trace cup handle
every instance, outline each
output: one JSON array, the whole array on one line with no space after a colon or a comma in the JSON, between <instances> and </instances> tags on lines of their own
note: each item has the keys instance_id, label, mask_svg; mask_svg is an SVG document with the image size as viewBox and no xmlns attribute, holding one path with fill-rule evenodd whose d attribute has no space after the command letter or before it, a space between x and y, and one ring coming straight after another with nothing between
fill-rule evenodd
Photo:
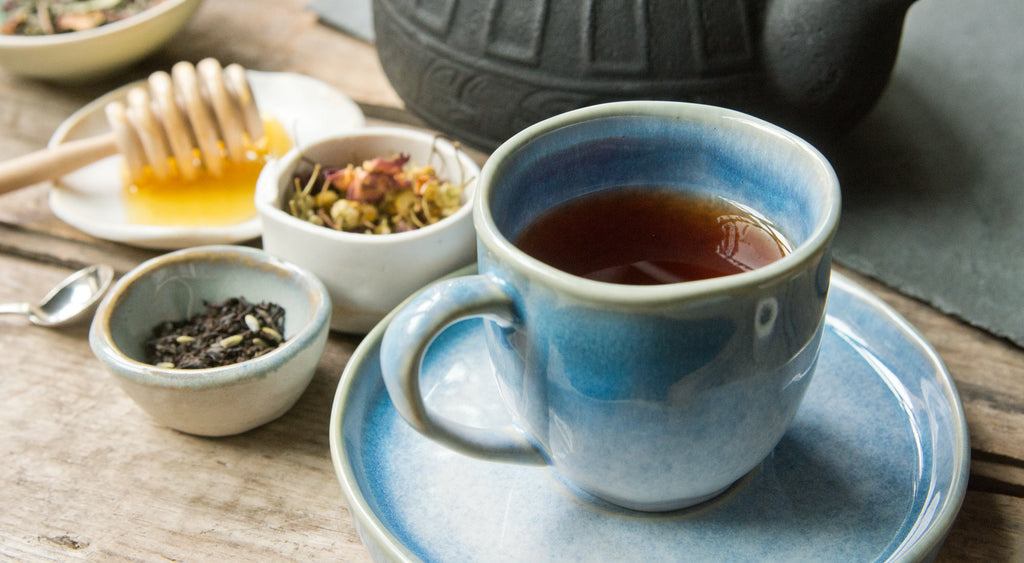
<instances>
[{"instance_id":1,"label":"cup handle","mask_svg":"<svg viewBox=\"0 0 1024 563\"><path fill-rule=\"evenodd\" d=\"M489 429L471 427L433 414L425 407L419 383L420 369L425 352L432 341L449 326L462 319L484 317L505 326L511 325L515 317L511 298L498 283L483 275L472 275L441 281L430 286L399 309L385 331L381 346L381 365L384 381L391 399L401 416L421 434L456 451L487 460L536 465L545 464L542 454L521 430L511 426Z\"/></svg>"}]
</instances>

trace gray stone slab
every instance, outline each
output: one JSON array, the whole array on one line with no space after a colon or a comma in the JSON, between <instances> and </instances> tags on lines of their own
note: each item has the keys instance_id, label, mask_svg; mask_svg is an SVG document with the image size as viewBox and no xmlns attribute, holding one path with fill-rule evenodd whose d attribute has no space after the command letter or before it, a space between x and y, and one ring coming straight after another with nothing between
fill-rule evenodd
<instances>
[{"instance_id":1,"label":"gray stone slab","mask_svg":"<svg viewBox=\"0 0 1024 563\"><path fill-rule=\"evenodd\" d=\"M372 0L311 0L307 7L319 16L321 22L369 43L373 43L375 39L372 11Z\"/></svg>"},{"instance_id":2,"label":"gray stone slab","mask_svg":"<svg viewBox=\"0 0 1024 563\"><path fill-rule=\"evenodd\" d=\"M843 187L844 207L834 255L837 261L863 272L1020 345L1024 345L1024 32L1024 3L1017 0L964 1L952 0L920 0L909 10L902 45L891 82L873 112L837 147L825 151L836 167Z\"/></svg>"}]
</instances>

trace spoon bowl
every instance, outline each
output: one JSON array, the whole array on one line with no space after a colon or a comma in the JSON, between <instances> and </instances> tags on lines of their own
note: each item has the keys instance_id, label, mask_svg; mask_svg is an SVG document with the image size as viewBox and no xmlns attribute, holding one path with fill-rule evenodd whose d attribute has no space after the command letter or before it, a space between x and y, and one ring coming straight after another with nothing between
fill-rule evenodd
<instances>
[{"instance_id":1,"label":"spoon bowl","mask_svg":"<svg viewBox=\"0 0 1024 563\"><path fill-rule=\"evenodd\" d=\"M47 327L56 327L70 325L83 321L93 313L100 299L110 286L114 276L113 268L107 265L94 265L79 270L66 278L54 288L36 305L27 302L19 303L0 304L0 314L23 314L35 325Z\"/></svg>"}]
</instances>

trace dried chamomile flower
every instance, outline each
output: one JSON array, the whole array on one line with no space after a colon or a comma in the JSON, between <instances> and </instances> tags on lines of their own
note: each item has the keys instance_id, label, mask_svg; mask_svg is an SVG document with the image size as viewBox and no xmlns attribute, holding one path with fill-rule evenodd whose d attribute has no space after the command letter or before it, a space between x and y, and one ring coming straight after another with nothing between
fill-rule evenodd
<instances>
[{"instance_id":1,"label":"dried chamomile flower","mask_svg":"<svg viewBox=\"0 0 1024 563\"><path fill-rule=\"evenodd\" d=\"M434 223L454 213L462 206L463 185L455 184L439 177L433 165L419 166L411 163L408 155L400 154L387 158L380 157L365 161L358 165L350 164L342 168L326 168L317 163L312 163L312 170L298 174L293 179L294 188L285 209L294 216L315 224L347 232L370 234L385 234L414 230Z\"/></svg>"},{"instance_id":2,"label":"dried chamomile flower","mask_svg":"<svg viewBox=\"0 0 1024 563\"><path fill-rule=\"evenodd\" d=\"M355 229L362 225L360 204L346 199L338 199L330 208L330 215L335 224L337 229L342 230L350 231Z\"/></svg>"}]
</instances>

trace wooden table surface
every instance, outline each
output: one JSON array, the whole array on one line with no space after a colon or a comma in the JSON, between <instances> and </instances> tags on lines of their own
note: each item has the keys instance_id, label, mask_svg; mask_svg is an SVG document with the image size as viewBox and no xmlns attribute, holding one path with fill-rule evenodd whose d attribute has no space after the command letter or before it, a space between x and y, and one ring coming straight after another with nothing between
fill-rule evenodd
<instances>
[{"instance_id":1,"label":"wooden table surface","mask_svg":"<svg viewBox=\"0 0 1024 563\"><path fill-rule=\"evenodd\" d=\"M311 386L292 410L277 421L236 437L210 439L185 435L156 425L120 390L89 350L86 326L58 330L35 327L20 317L2 316L0 326L0 557L16 560L370 560L355 531L333 470L328 447L328 420L339 377L359 338L332 334ZM71 113L104 92L182 60L196 61L208 55L256 70L302 72L332 85L359 102L369 119L415 123L385 78L371 46L319 24L302 0L207 0L187 28L161 51L136 68L101 83L73 86L39 83L0 72L0 160L42 148L57 126ZM946 363L962 397L970 432L972 457L968 495L938 558L942 561L1024 561L1024 351L838 265L839 269L885 300L923 333ZM157 253L92 238L59 221L48 208L46 183L0 196L0 302L39 300L48 288L76 269L95 262L108 262L121 274Z\"/></svg>"}]
</instances>

